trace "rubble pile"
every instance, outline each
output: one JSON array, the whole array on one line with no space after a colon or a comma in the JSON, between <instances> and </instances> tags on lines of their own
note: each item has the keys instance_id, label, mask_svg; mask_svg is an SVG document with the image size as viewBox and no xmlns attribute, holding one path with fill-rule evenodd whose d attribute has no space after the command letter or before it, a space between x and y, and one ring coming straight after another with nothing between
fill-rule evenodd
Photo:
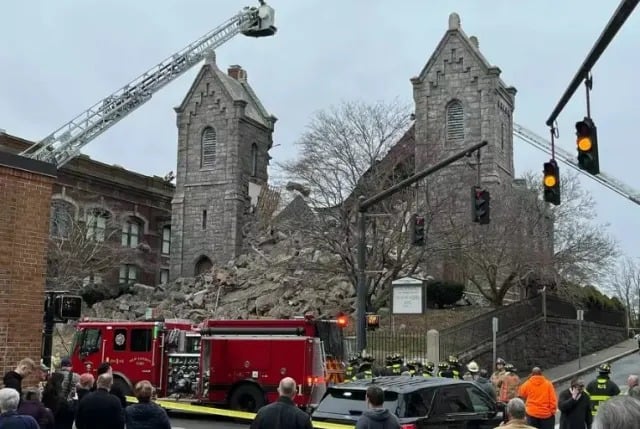
<instances>
[{"instance_id":1,"label":"rubble pile","mask_svg":"<svg viewBox=\"0 0 640 429\"><path fill-rule=\"evenodd\" d=\"M305 247L299 234L272 231L247 246L247 252L223 267L214 267L210 272L195 278L183 278L157 287L140 284L133 285L127 293L116 298L95 303L92 307L86 308L84 314L89 317L136 320L144 318L148 308L152 308L154 317L183 318L198 321L208 318L289 317L312 311L318 316L333 315L338 311L353 311L355 291L351 283L335 269L340 263L338 255L326 254L312 247ZM333 272L323 267L334 267Z\"/></svg>"}]
</instances>

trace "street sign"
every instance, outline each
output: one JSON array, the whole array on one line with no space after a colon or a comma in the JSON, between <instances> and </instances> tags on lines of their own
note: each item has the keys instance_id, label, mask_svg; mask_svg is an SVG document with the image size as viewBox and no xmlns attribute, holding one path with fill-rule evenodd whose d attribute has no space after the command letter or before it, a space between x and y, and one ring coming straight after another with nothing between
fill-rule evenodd
<instances>
[{"instance_id":1,"label":"street sign","mask_svg":"<svg viewBox=\"0 0 640 429\"><path fill-rule=\"evenodd\" d=\"M577 310L577 320L579 321L583 321L584 319L584 310Z\"/></svg>"},{"instance_id":2,"label":"street sign","mask_svg":"<svg viewBox=\"0 0 640 429\"><path fill-rule=\"evenodd\" d=\"M493 317L492 320L492 331L493 333L497 333L498 331L498 319L497 317Z\"/></svg>"}]
</instances>

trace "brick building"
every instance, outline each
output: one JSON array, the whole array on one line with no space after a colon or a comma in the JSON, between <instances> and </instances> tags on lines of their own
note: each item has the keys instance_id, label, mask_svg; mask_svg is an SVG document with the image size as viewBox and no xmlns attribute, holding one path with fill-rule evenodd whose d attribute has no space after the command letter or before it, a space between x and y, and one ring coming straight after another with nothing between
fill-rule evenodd
<instances>
[{"instance_id":1,"label":"brick building","mask_svg":"<svg viewBox=\"0 0 640 429\"><path fill-rule=\"evenodd\" d=\"M178 148L175 195L172 203L171 278L192 276L207 270L214 264L223 264L242 252L243 220L250 207L255 204L261 190L267 182L267 169L270 157L268 152L272 145L272 135L276 118L267 113L247 81L247 73L239 66L231 66L225 74L217 66L213 55L204 64L183 101L177 108Z\"/></svg>"},{"instance_id":2,"label":"brick building","mask_svg":"<svg viewBox=\"0 0 640 429\"><path fill-rule=\"evenodd\" d=\"M85 272L77 281L79 285L87 286L91 284L115 288L122 284L137 282L153 285L167 281L169 277L170 233L171 223L171 202L175 186L164 178L144 176L115 165L109 165L91 159L84 154L72 160L58 171L51 198L51 215L49 231L53 239L68 238L74 227L81 228L86 238L107 242L116 249L110 259L114 265L106 270L98 263L100 273ZM17 153L25 149L31 142L0 132L0 150ZM61 288L56 282L56 264L50 252L48 277L51 281L48 287Z\"/></svg>"}]
</instances>

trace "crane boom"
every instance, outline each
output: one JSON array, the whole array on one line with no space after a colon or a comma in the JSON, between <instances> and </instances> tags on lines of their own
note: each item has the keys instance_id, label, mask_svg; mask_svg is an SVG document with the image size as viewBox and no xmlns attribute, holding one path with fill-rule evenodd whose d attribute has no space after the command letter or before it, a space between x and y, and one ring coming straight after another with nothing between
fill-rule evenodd
<instances>
[{"instance_id":1,"label":"crane boom","mask_svg":"<svg viewBox=\"0 0 640 429\"><path fill-rule=\"evenodd\" d=\"M598 175L592 175L584 171L580 168L578 163L570 153L556 146L554 156L570 167L594 180L633 202L640 205L640 191L638 191L619 180L603 172ZM515 123L513 125L513 134L525 142L551 155L552 151L550 142L524 127Z\"/></svg>"},{"instance_id":2,"label":"crane boom","mask_svg":"<svg viewBox=\"0 0 640 429\"><path fill-rule=\"evenodd\" d=\"M144 73L110 95L89 108L53 132L42 140L22 152L23 156L51 163L60 168L80 153L81 149L94 139L148 101L155 93L204 59L217 48L240 33L252 37L272 36L277 31L274 25L274 10L262 1L260 7L247 7L214 29Z\"/></svg>"}]
</instances>

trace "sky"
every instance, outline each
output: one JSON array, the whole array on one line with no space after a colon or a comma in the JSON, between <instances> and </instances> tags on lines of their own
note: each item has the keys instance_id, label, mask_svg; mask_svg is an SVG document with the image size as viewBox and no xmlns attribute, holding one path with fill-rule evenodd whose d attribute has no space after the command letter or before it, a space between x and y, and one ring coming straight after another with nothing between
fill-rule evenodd
<instances>
[{"instance_id":1,"label":"sky","mask_svg":"<svg viewBox=\"0 0 640 429\"><path fill-rule=\"evenodd\" d=\"M278 118L271 154L276 162L296 156L296 141L315 112L347 100L375 101L396 99L413 104L411 78L419 73L447 29L449 13L458 12L466 35L476 35L485 58L501 69L504 82L517 88L515 121L546 138L550 137L545 122L620 1L614 0L591 1L586 8L582 0L545 0L527 1L501 0L272 0L268 3L276 9L276 37L255 39L238 35L215 51L220 69L237 63L247 70L249 81L267 109ZM233 16L245 6L259 4L251 0L24 0L3 3L0 31L0 129L26 139L39 140L143 72ZM634 78L639 66L640 12L634 12L593 70L592 116L597 126L601 170L640 191L640 147L635 141L639 89ZM199 70L198 65L156 94L150 101L92 142L84 150L91 158L146 174L162 176L175 169L177 144L175 106L179 105ZM609 230L628 256L640 257L640 207L585 177L580 182L596 197L598 222L610 224ZM575 154L574 123L586 114L583 86L558 118L559 146ZM539 172L549 156L514 138L516 173Z\"/></svg>"}]
</instances>

